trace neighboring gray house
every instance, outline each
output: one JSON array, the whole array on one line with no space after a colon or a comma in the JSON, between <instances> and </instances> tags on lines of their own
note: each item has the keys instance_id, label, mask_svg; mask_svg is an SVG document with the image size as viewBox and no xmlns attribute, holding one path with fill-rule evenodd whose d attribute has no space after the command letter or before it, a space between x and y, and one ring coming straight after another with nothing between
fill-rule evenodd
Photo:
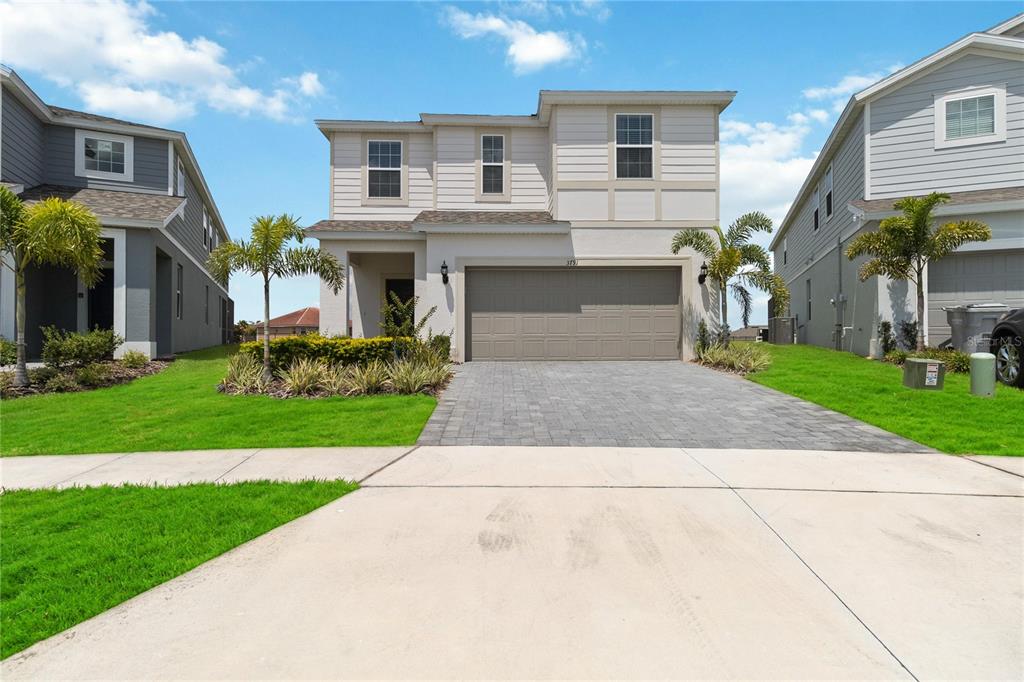
<instances>
[{"instance_id":1,"label":"neighboring gray house","mask_svg":"<svg viewBox=\"0 0 1024 682\"><path fill-rule=\"evenodd\" d=\"M47 105L10 69L0 66L2 93L0 100L0 180L28 203L55 196L80 202L97 215L103 227L105 257L103 278L93 289L86 289L71 271L40 266L27 273L26 332L29 358L39 357L42 325L74 330L111 327L126 339L119 353L132 348L153 358L228 342L233 322L233 306L227 283L214 280L203 265L215 245L230 238L184 133L122 121ZM0 337L15 338L15 289L11 269L3 266L0 278Z\"/></svg>"},{"instance_id":2,"label":"neighboring gray house","mask_svg":"<svg viewBox=\"0 0 1024 682\"><path fill-rule=\"evenodd\" d=\"M1024 13L982 33L972 33L852 96L772 241L775 269L786 280L791 292L790 314L796 318L798 342L835 348L837 335L842 349L865 355L878 355L878 322L912 320L916 315L915 285L876 277L859 283L856 272L863 259L851 262L842 254L856 233L877 229L879 219L896 214L891 205L900 198L938 191L950 194L953 200L935 211L938 220L980 219L992 228L992 241L965 245L956 253L930 266L926 278L925 343L939 346L951 336L942 307L956 304L993 301L1024 307Z\"/></svg>"}]
</instances>

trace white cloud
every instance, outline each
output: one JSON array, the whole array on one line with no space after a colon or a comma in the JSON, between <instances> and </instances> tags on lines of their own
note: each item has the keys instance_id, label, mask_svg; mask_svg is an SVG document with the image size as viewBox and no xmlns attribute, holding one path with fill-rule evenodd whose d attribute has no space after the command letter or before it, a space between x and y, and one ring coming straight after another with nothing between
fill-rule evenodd
<instances>
[{"instance_id":1,"label":"white cloud","mask_svg":"<svg viewBox=\"0 0 1024 682\"><path fill-rule=\"evenodd\" d=\"M3 60L13 67L37 73L63 87L74 89L89 110L164 123L193 115L200 104L244 115L262 115L278 120L294 120L294 109L303 99L320 95L324 90L316 73L309 72L283 80L268 92L241 81L241 69L229 65L225 47L202 36L189 39L174 32L158 30L152 23L158 12L146 1L108 0L78 3L23 3L7 0L0 2L0 24L2 28Z\"/></svg>"},{"instance_id":2,"label":"white cloud","mask_svg":"<svg viewBox=\"0 0 1024 682\"><path fill-rule=\"evenodd\" d=\"M448 6L445 13L446 22L460 37L468 39L494 35L507 43L506 57L517 74L533 72L550 65L577 60L585 50L587 44L581 37L553 31L538 31L524 21L507 18L491 14L471 14L457 8Z\"/></svg>"},{"instance_id":3,"label":"white cloud","mask_svg":"<svg viewBox=\"0 0 1024 682\"><path fill-rule=\"evenodd\" d=\"M610 18L612 13L608 3L604 0L579 0L572 2L553 0L500 0L497 4L502 14L526 16L542 20L548 20L565 18L568 12L575 16L591 18L599 22L605 22Z\"/></svg>"},{"instance_id":4,"label":"white cloud","mask_svg":"<svg viewBox=\"0 0 1024 682\"><path fill-rule=\"evenodd\" d=\"M812 109L807 112L807 115L812 119L820 123L825 123L830 119L830 115L827 111L820 109Z\"/></svg>"},{"instance_id":5,"label":"white cloud","mask_svg":"<svg viewBox=\"0 0 1024 682\"><path fill-rule=\"evenodd\" d=\"M612 12L607 2L603 0L578 0L580 1L570 3L570 9L576 16L589 16L600 22L607 21L610 17Z\"/></svg>"},{"instance_id":6,"label":"white cloud","mask_svg":"<svg viewBox=\"0 0 1024 682\"><path fill-rule=\"evenodd\" d=\"M845 107L847 99L852 95L864 89L892 73L903 68L903 64L895 63L883 70L865 74L846 74L836 83L832 85L807 88L802 93L804 98L817 101L824 100L831 100L831 110L835 113L841 113Z\"/></svg>"}]
</instances>

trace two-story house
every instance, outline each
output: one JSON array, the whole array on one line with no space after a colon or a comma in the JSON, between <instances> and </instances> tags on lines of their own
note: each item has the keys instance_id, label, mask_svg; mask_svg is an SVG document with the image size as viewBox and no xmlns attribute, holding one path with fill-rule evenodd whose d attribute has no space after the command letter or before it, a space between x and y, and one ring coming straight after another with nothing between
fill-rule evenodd
<instances>
[{"instance_id":1,"label":"two-story house","mask_svg":"<svg viewBox=\"0 0 1024 682\"><path fill-rule=\"evenodd\" d=\"M681 228L714 226L719 220L718 118L736 93L701 91L541 91L536 113L529 115L422 114L417 122L318 120L317 125L330 144L330 218L306 229L347 266L347 286L337 294L321 287L321 332L371 337L380 333L380 308L391 291L403 298L419 296L418 315L437 306L429 325L435 333L452 334L453 357L458 360L603 359L675 359L689 357L699 320L716 320L715 294L697 282L701 261L693 252L671 254L671 237Z\"/></svg>"},{"instance_id":2,"label":"two-story house","mask_svg":"<svg viewBox=\"0 0 1024 682\"><path fill-rule=\"evenodd\" d=\"M992 241L967 244L953 254L930 265L925 277L926 307L924 324L927 345L939 346L951 337L944 307L972 303L995 302L1024 308L1024 13L984 32L971 34L852 95L773 240L774 267L791 289L791 316L796 318L798 341L876 356L880 353L878 326L883 321L897 323L916 319L915 284L874 277L861 284L856 273L865 258L851 262L843 254L851 239L861 231L877 229L880 219L896 214L892 204L902 197L925 195L935 191L950 194L951 201L935 210L936 221L977 219L991 226Z\"/></svg>"},{"instance_id":3,"label":"two-story house","mask_svg":"<svg viewBox=\"0 0 1024 682\"><path fill-rule=\"evenodd\" d=\"M153 358L228 342L233 321L233 306L227 283L215 280L205 268L205 259L217 244L230 238L184 133L46 105L11 69L0 67L2 90L0 101L0 179L28 205L51 196L77 201L91 210L101 222L105 257L101 281L88 290L69 269L34 266L26 276L26 339L29 358L39 357L42 341L41 327L52 325L66 330L113 329L126 340L119 352L133 348ZM0 336L14 339L16 293L11 268L0 266Z\"/></svg>"}]
</instances>

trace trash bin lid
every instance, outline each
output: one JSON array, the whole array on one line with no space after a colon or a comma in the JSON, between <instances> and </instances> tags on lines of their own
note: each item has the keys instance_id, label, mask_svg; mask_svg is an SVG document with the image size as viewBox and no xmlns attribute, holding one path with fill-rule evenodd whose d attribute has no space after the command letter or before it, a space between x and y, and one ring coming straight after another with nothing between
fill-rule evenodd
<instances>
[{"instance_id":1,"label":"trash bin lid","mask_svg":"<svg viewBox=\"0 0 1024 682\"><path fill-rule=\"evenodd\" d=\"M998 303L980 303L976 304L971 304L965 307L970 309L977 310L995 310L1008 309L1008 306L1006 304Z\"/></svg>"},{"instance_id":2,"label":"trash bin lid","mask_svg":"<svg viewBox=\"0 0 1024 682\"><path fill-rule=\"evenodd\" d=\"M953 306L942 307L941 309L944 311L963 312L967 310L967 306L961 305Z\"/></svg>"}]
</instances>

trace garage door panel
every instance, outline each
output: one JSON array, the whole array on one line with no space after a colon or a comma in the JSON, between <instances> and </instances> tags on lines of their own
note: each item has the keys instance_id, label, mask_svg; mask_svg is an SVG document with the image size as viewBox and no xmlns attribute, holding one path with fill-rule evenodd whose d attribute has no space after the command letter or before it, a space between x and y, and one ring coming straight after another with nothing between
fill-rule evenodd
<instances>
[{"instance_id":1,"label":"garage door panel","mask_svg":"<svg viewBox=\"0 0 1024 682\"><path fill-rule=\"evenodd\" d=\"M473 268L468 271L466 287L471 359L563 359L568 360L629 359L678 359L678 334L680 273L678 268L540 268L506 269Z\"/></svg>"},{"instance_id":2,"label":"garage door panel","mask_svg":"<svg viewBox=\"0 0 1024 682\"><path fill-rule=\"evenodd\" d=\"M1024 253L1018 250L954 254L929 265L928 279L929 341L930 345L938 345L949 339L951 334L943 307L990 302L1003 303L1011 307L1024 307Z\"/></svg>"}]
</instances>

